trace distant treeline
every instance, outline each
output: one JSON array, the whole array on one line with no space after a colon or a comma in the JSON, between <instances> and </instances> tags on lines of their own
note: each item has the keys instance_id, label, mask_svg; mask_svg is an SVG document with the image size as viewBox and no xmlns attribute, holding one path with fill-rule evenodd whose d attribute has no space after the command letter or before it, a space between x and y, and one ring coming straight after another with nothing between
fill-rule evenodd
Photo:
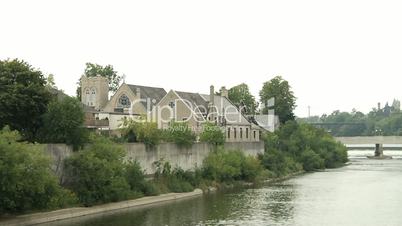
<instances>
[{"instance_id":1,"label":"distant treeline","mask_svg":"<svg viewBox=\"0 0 402 226\"><path fill-rule=\"evenodd\" d=\"M391 106L387 102L383 108L379 103L377 108L373 108L367 115L354 109L350 112L341 112L338 110L329 115L315 116L308 118L299 118L298 120L302 122L311 123L326 130L335 136L374 136L378 135L387 136L402 136L402 113L400 107L400 100L394 100Z\"/></svg>"}]
</instances>

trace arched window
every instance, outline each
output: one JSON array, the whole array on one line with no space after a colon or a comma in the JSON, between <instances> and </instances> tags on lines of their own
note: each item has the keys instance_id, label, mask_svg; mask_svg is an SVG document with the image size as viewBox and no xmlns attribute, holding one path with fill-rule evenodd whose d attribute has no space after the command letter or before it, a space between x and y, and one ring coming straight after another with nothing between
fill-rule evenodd
<instances>
[{"instance_id":1,"label":"arched window","mask_svg":"<svg viewBox=\"0 0 402 226\"><path fill-rule=\"evenodd\" d=\"M90 106L91 106L95 105L96 99L96 90L93 86L91 89L90 100Z\"/></svg>"},{"instance_id":2,"label":"arched window","mask_svg":"<svg viewBox=\"0 0 402 226\"><path fill-rule=\"evenodd\" d=\"M130 99L124 94L120 96L118 100L117 107L120 108L129 108L131 105Z\"/></svg>"},{"instance_id":3,"label":"arched window","mask_svg":"<svg viewBox=\"0 0 402 226\"><path fill-rule=\"evenodd\" d=\"M90 90L91 89L87 88L85 90L84 100L83 98L85 105L86 103L89 107L90 105L90 100L91 102L90 97Z\"/></svg>"}]
</instances>

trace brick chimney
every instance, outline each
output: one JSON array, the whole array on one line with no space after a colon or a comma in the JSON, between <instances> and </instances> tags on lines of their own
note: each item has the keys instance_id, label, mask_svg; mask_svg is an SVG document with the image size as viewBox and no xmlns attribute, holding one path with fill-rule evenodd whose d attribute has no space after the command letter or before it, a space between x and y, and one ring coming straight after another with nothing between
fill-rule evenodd
<instances>
[{"instance_id":1,"label":"brick chimney","mask_svg":"<svg viewBox=\"0 0 402 226\"><path fill-rule=\"evenodd\" d=\"M214 105L214 96L215 94L214 87L212 84L210 87L210 100L209 101L210 105Z\"/></svg>"},{"instance_id":2,"label":"brick chimney","mask_svg":"<svg viewBox=\"0 0 402 226\"><path fill-rule=\"evenodd\" d=\"M224 97L228 98L228 91L225 86L222 86L220 90L221 96Z\"/></svg>"},{"instance_id":3,"label":"brick chimney","mask_svg":"<svg viewBox=\"0 0 402 226\"><path fill-rule=\"evenodd\" d=\"M140 95L141 94L140 89L138 86L136 89L136 95L139 97L137 98L141 98Z\"/></svg>"}]
</instances>

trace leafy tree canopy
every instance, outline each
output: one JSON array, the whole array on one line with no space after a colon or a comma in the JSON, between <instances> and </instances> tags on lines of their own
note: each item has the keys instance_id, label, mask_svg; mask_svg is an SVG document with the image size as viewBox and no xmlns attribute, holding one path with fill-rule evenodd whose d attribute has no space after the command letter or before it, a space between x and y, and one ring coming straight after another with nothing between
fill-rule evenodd
<instances>
[{"instance_id":1,"label":"leafy tree canopy","mask_svg":"<svg viewBox=\"0 0 402 226\"><path fill-rule=\"evenodd\" d=\"M203 130L200 135L200 140L204 142L210 143L210 144L218 146L219 145L223 145L225 142L225 135L221 128L211 123L205 123L203 126Z\"/></svg>"},{"instance_id":2,"label":"leafy tree canopy","mask_svg":"<svg viewBox=\"0 0 402 226\"><path fill-rule=\"evenodd\" d=\"M57 178L50 169L50 157L45 155L40 145L28 144L23 142L19 142L20 136L18 132L12 131L7 127L2 130L0 130L0 171L1 175L0 180L0 214L7 213L22 212L32 210L48 209L64 207L67 205L73 204L77 201L74 194L60 187Z\"/></svg>"},{"instance_id":3,"label":"leafy tree canopy","mask_svg":"<svg viewBox=\"0 0 402 226\"><path fill-rule=\"evenodd\" d=\"M46 80L42 72L33 68L27 63L17 59L0 61L0 128L1 128L8 124L11 128L20 132L24 139L31 141L35 141L38 131L42 124L42 116L46 111L47 105L51 99L51 95L46 87Z\"/></svg>"},{"instance_id":4,"label":"leafy tree canopy","mask_svg":"<svg viewBox=\"0 0 402 226\"><path fill-rule=\"evenodd\" d=\"M257 106L257 104L255 100L255 97L250 93L248 85L244 83L241 84L233 87L229 89L228 94L229 100L239 108L243 109L243 112L250 114L254 114Z\"/></svg>"},{"instance_id":5,"label":"leafy tree canopy","mask_svg":"<svg viewBox=\"0 0 402 226\"><path fill-rule=\"evenodd\" d=\"M115 92L118 89L123 78L123 76L118 74L118 72L114 70L113 66L112 65L108 65L104 66L97 64L88 62L86 65L83 75L87 77L92 77L99 76L106 77L109 81L109 91ZM80 97L81 95L81 91L80 84L77 90L77 96Z\"/></svg>"},{"instance_id":6,"label":"leafy tree canopy","mask_svg":"<svg viewBox=\"0 0 402 226\"><path fill-rule=\"evenodd\" d=\"M272 107L275 111L275 114L279 116L279 119L282 124L290 120L294 120L295 116L293 112L296 106L296 98L294 95L288 82L281 77L277 75L276 77L267 82L264 83L261 91L260 92L260 101L264 104L263 113L268 113L268 109ZM269 101L274 97L274 106L269 106Z\"/></svg>"},{"instance_id":7,"label":"leafy tree canopy","mask_svg":"<svg viewBox=\"0 0 402 226\"><path fill-rule=\"evenodd\" d=\"M84 114L81 103L75 98L66 96L60 101L56 100L51 102L48 107L48 111L44 114L43 119L44 125L41 131L41 139L43 142L56 143L65 143L73 145L75 149L82 145L86 140L86 130L83 126L84 120Z\"/></svg>"}]
</instances>

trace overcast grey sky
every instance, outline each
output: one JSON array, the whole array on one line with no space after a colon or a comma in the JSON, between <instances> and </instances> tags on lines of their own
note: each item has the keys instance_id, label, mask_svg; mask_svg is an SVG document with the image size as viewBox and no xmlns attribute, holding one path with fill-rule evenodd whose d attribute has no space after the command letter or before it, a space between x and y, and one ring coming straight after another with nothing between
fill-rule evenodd
<instances>
[{"instance_id":1,"label":"overcast grey sky","mask_svg":"<svg viewBox=\"0 0 402 226\"><path fill-rule=\"evenodd\" d=\"M171 89L204 93L208 93L210 84L229 87L244 82L249 85L253 94L257 96L262 84L276 75L280 75L290 82L298 99L296 113L300 117L307 116L307 106L311 105L311 114L329 113L337 109L349 111L353 108L367 112L379 102L391 101L395 98L402 99L402 12L401 1L344 0L330 1L319 0L241 1L230 0L174 1L40 1L8 1L0 0L0 59L21 58L46 73L53 73L58 87L70 94L75 94L76 84L84 69L86 63L111 64L120 72L126 74L126 83L163 87L167 91Z\"/></svg>"}]
</instances>

